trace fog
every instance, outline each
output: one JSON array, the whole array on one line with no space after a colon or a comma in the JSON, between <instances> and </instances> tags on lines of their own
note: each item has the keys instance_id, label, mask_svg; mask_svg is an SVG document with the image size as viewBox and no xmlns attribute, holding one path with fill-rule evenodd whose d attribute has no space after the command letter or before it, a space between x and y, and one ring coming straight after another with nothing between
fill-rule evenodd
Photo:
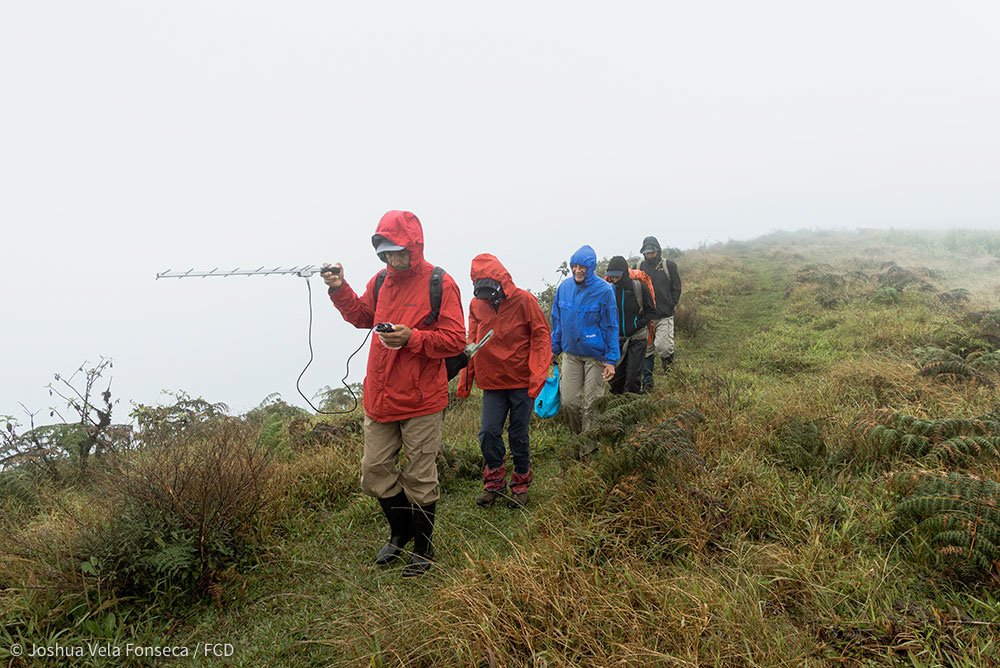
<instances>
[{"instance_id":1,"label":"fog","mask_svg":"<svg viewBox=\"0 0 1000 668\"><path fill-rule=\"evenodd\" d=\"M24 417L19 401L34 411L54 404L43 385L102 355L114 358L115 421L126 420L129 400L153 404L162 389L182 390L243 412L274 392L301 406L294 383L308 357L306 281L291 276L155 280L157 271L312 264L341 261L349 281L358 287L380 268L369 241L377 221L386 209L413 210L424 223L427 258L455 275L467 301L469 261L478 252L496 253L522 287L539 290L574 249L588 242L603 256L635 253L646 234L676 248L800 227L1000 228L1000 80L996 75L1000 6L990 2L504 3L487 8L479 3L47 2L0 5L0 216L4 254L0 266L0 413ZM342 323L317 275L312 279L316 360L302 381L307 394L340 381L345 359L366 334ZM351 380L361 379L365 354L353 361Z\"/></svg>"}]
</instances>

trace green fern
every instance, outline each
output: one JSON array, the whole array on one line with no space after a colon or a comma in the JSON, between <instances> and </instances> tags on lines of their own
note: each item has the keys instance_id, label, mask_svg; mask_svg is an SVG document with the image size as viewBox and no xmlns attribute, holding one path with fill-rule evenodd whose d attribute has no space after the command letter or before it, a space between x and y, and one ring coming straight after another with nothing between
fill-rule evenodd
<instances>
[{"instance_id":1,"label":"green fern","mask_svg":"<svg viewBox=\"0 0 1000 668\"><path fill-rule=\"evenodd\" d=\"M1000 437L978 436L959 436L938 443L933 450L934 457L940 461L956 464L960 464L986 456L994 458L1000 457Z\"/></svg>"},{"instance_id":2,"label":"green fern","mask_svg":"<svg viewBox=\"0 0 1000 668\"><path fill-rule=\"evenodd\" d=\"M586 432L585 436L604 443L613 444L636 430L636 426L644 422L660 408L659 403L650 395L639 395L628 393L619 395L607 395L595 404L595 409L599 415L594 425Z\"/></svg>"},{"instance_id":3,"label":"green fern","mask_svg":"<svg viewBox=\"0 0 1000 668\"><path fill-rule=\"evenodd\" d=\"M647 480L656 481L661 477L665 469L684 471L702 467L704 463L696 448L694 428L704 420L704 416L697 409L690 409L679 414L650 429L641 429L630 438L615 445L613 451L601 461L599 470L602 477L612 485L630 475L641 473Z\"/></svg>"},{"instance_id":4,"label":"green fern","mask_svg":"<svg viewBox=\"0 0 1000 668\"><path fill-rule=\"evenodd\" d=\"M980 536L994 545L1000 544L1000 528L986 522L977 524L973 521L955 514L935 514L919 522L918 530L928 535L935 535L947 532L962 532L968 535Z\"/></svg>"},{"instance_id":5,"label":"green fern","mask_svg":"<svg viewBox=\"0 0 1000 668\"><path fill-rule=\"evenodd\" d=\"M172 576L182 572L189 572L197 566L197 551L193 542L188 536L172 535L169 541L159 538L155 540L158 549L150 552L144 557L145 561L156 573L167 576Z\"/></svg>"},{"instance_id":6,"label":"green fern","mask_svg":"<svg viewBox=\"0 0 1000 668\"><path fill-rule=\"evenodd\" d=\"M920 368L920 375L932 377L949 376L966 380L978 382L989 387L993 387L994 383L973 366L965 362L947 361L933 362Z\"/></svg>"},{"instance_id":7,"label":"green fern","mask_svg":"<svg viewBox=\"0 0 1000 668\"><path fill-rule=\"evenodd\" d=\"M965 435L982 435L988 433L988 428L980 419L945 418L925 420L902 414L896 414L893 418L892 423L896 428L911 434L933 439L945 439Z\"/></svg>"},{"instance_id":8,"label":"green fern","mask_svg":"<svg viewBox=\"0 0 1000 668\"><path fill-rule=\"evenodd\" d=\"M915 349L914 353L920 375L937 378L942 377L973 381L992 388L995 384L991 376L996 376L1000 371L1000 351L986 352L974 351L965 356L937 347L929 346Z\"/></svg>"},{"instance_id":9,"label":"green fern","mask_svg":"<svg viewBox=\"0 0 1000 668\"><path fill-rule=\"evenodd\" d=\"M957 362L965 362L964 358L961 356L948 350L933 346L917 347L913 352L917 359L917 365L922 367L933 362L944 362L948 361Z\"/></svg>"},{"instance_id":10,"label":"green fern","mask_svg":"<svg viewBox=\"0 0 1000 668\"><path fill-rule=\"evenodd\" d=\"M613 446L635 432L638 426L648 421L649 417L662 409L662 404L651 396L628 393L619 395L606 395L594 403L594 409L598 416L593 425L586 431L578 435L574 440L567 442L562 455L564 460L579 458L586 459L598 452L602 443Z\"/></svg>"},{"instance_id":11,"label":"green fern","mask_svg":"<svg viewBox=\"0 0 1000 668\"><path fill-rule=\"evenodd\" d=\"M894 453L916 458L930 457L938 461L954 464L964 464L983 457L1000 458L1000 422L991 414L971 419L958 418L922 419L902 414L895 414L880 422L870 421L859 424L862 439L867 445L884 454Z\"/></svg>"},{"instance_id":12,"label":"green fern","mask_svg":"<svg viewBox=\"0 0 1000 668\"><path fill-rule=\"evenodd\" d=\"M897 505L897 520L901 528L915 527L915 534L926 539L933 549L939 568L963 577L979 578L1000 573L1000 488L1000 483L952 473L946 478L929 477L920 482L910 494Z\"/></svg>"},{"instance_id":13,"label":"green fern","mask_svg":"<svg viewBox=\"0 0 1000 668\"><path fill-rule=\"evenodd\" d=\"M1000 350L987 353L971 353L968 357L969 362L978 370L983 373L996 372L1000 372Z\"/></svg>"}]
</instances>

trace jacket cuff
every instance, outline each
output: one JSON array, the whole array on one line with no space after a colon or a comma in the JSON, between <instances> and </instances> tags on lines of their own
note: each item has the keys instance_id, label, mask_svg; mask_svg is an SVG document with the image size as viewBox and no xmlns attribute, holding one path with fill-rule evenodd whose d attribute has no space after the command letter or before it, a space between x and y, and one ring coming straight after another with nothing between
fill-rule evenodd
<instances>
[{"instance_id":1,"label":"jacket cuff","mask_svg":"<svg viewBox=\"0 0 1000 668\"><path fill-rule=\"evenodd\" d=\"M423 338L425 334L423 331L415 329L411 329L411 334L405 347L412 352L418 353L422 350L423 344Z\"/></svg>"}]
</instances>

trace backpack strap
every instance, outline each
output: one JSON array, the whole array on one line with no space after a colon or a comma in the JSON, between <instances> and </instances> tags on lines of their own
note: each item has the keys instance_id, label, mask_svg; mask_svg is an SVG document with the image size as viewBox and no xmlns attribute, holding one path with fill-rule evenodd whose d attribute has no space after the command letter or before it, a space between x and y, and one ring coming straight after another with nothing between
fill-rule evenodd
<instances>
[{"instance_id":1,"label":"backpack strap","mask_svg":"<svg viewBox=\"0 0 1000 668\"><path fill-rule=\"evenodd\" d=\"M638 305L638 313L641 315L644 311L642 285L641 281L638 279L631 279L633 284L634 290L634 295Z\"/></svg>"},{"instance_id":2,"label":"backpack strap","mask_svg":"<svg viewBox=\"0 0 1000 668\"><path fill-rule=\"evenodd\" d=\"M385 280L387 271L384 269L377 274L373 290L373 313L377 306L378 298L381 287Z\"/></svg>"},{"instance_id":3,"label":"backpack strap","mask_svg":"<svg viewBox=\"0 0 1000 668\"><path fill-rule=\"evenodd\" d=\"M442 289L444 269L440 267L435 266L432 272L430 282L430 304L431 310L424 320L424 324L429 326L438 320L440 313L443 289Z\"/></svg>"}]
</instances>

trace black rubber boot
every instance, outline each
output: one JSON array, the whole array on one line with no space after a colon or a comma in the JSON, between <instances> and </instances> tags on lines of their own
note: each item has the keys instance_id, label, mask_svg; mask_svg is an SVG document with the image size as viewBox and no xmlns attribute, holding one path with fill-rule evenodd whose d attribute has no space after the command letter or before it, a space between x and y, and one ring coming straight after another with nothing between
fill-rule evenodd
<instances>
[{"instance_id":1,"label":"black rubber boot","mask_svg":"<svg viewBox=\"0 0 1000 668\"><path fill-rule=\"evenodd\" d=\"M385 565L390 563L401 556L406 544L414 537L414 531L412 506L403 491L392 497L378 499L390 527L390 539L378 552L374 562L379 565Z\"/></svg>"},{"instance_id":2,"label":"black rubber boot","mask_svg":"<svg viewBox=\"0 0 1000 668\"><path fill-rule=\"evenodd\" d=\"M414 540L414 549L408 562L402 572L402 577L414 577L422 575L428 571L432 563L433 555L432 535L434 526L436 502L423 506L414 504L413 508Z\"/></svg>"}]
</instances>

